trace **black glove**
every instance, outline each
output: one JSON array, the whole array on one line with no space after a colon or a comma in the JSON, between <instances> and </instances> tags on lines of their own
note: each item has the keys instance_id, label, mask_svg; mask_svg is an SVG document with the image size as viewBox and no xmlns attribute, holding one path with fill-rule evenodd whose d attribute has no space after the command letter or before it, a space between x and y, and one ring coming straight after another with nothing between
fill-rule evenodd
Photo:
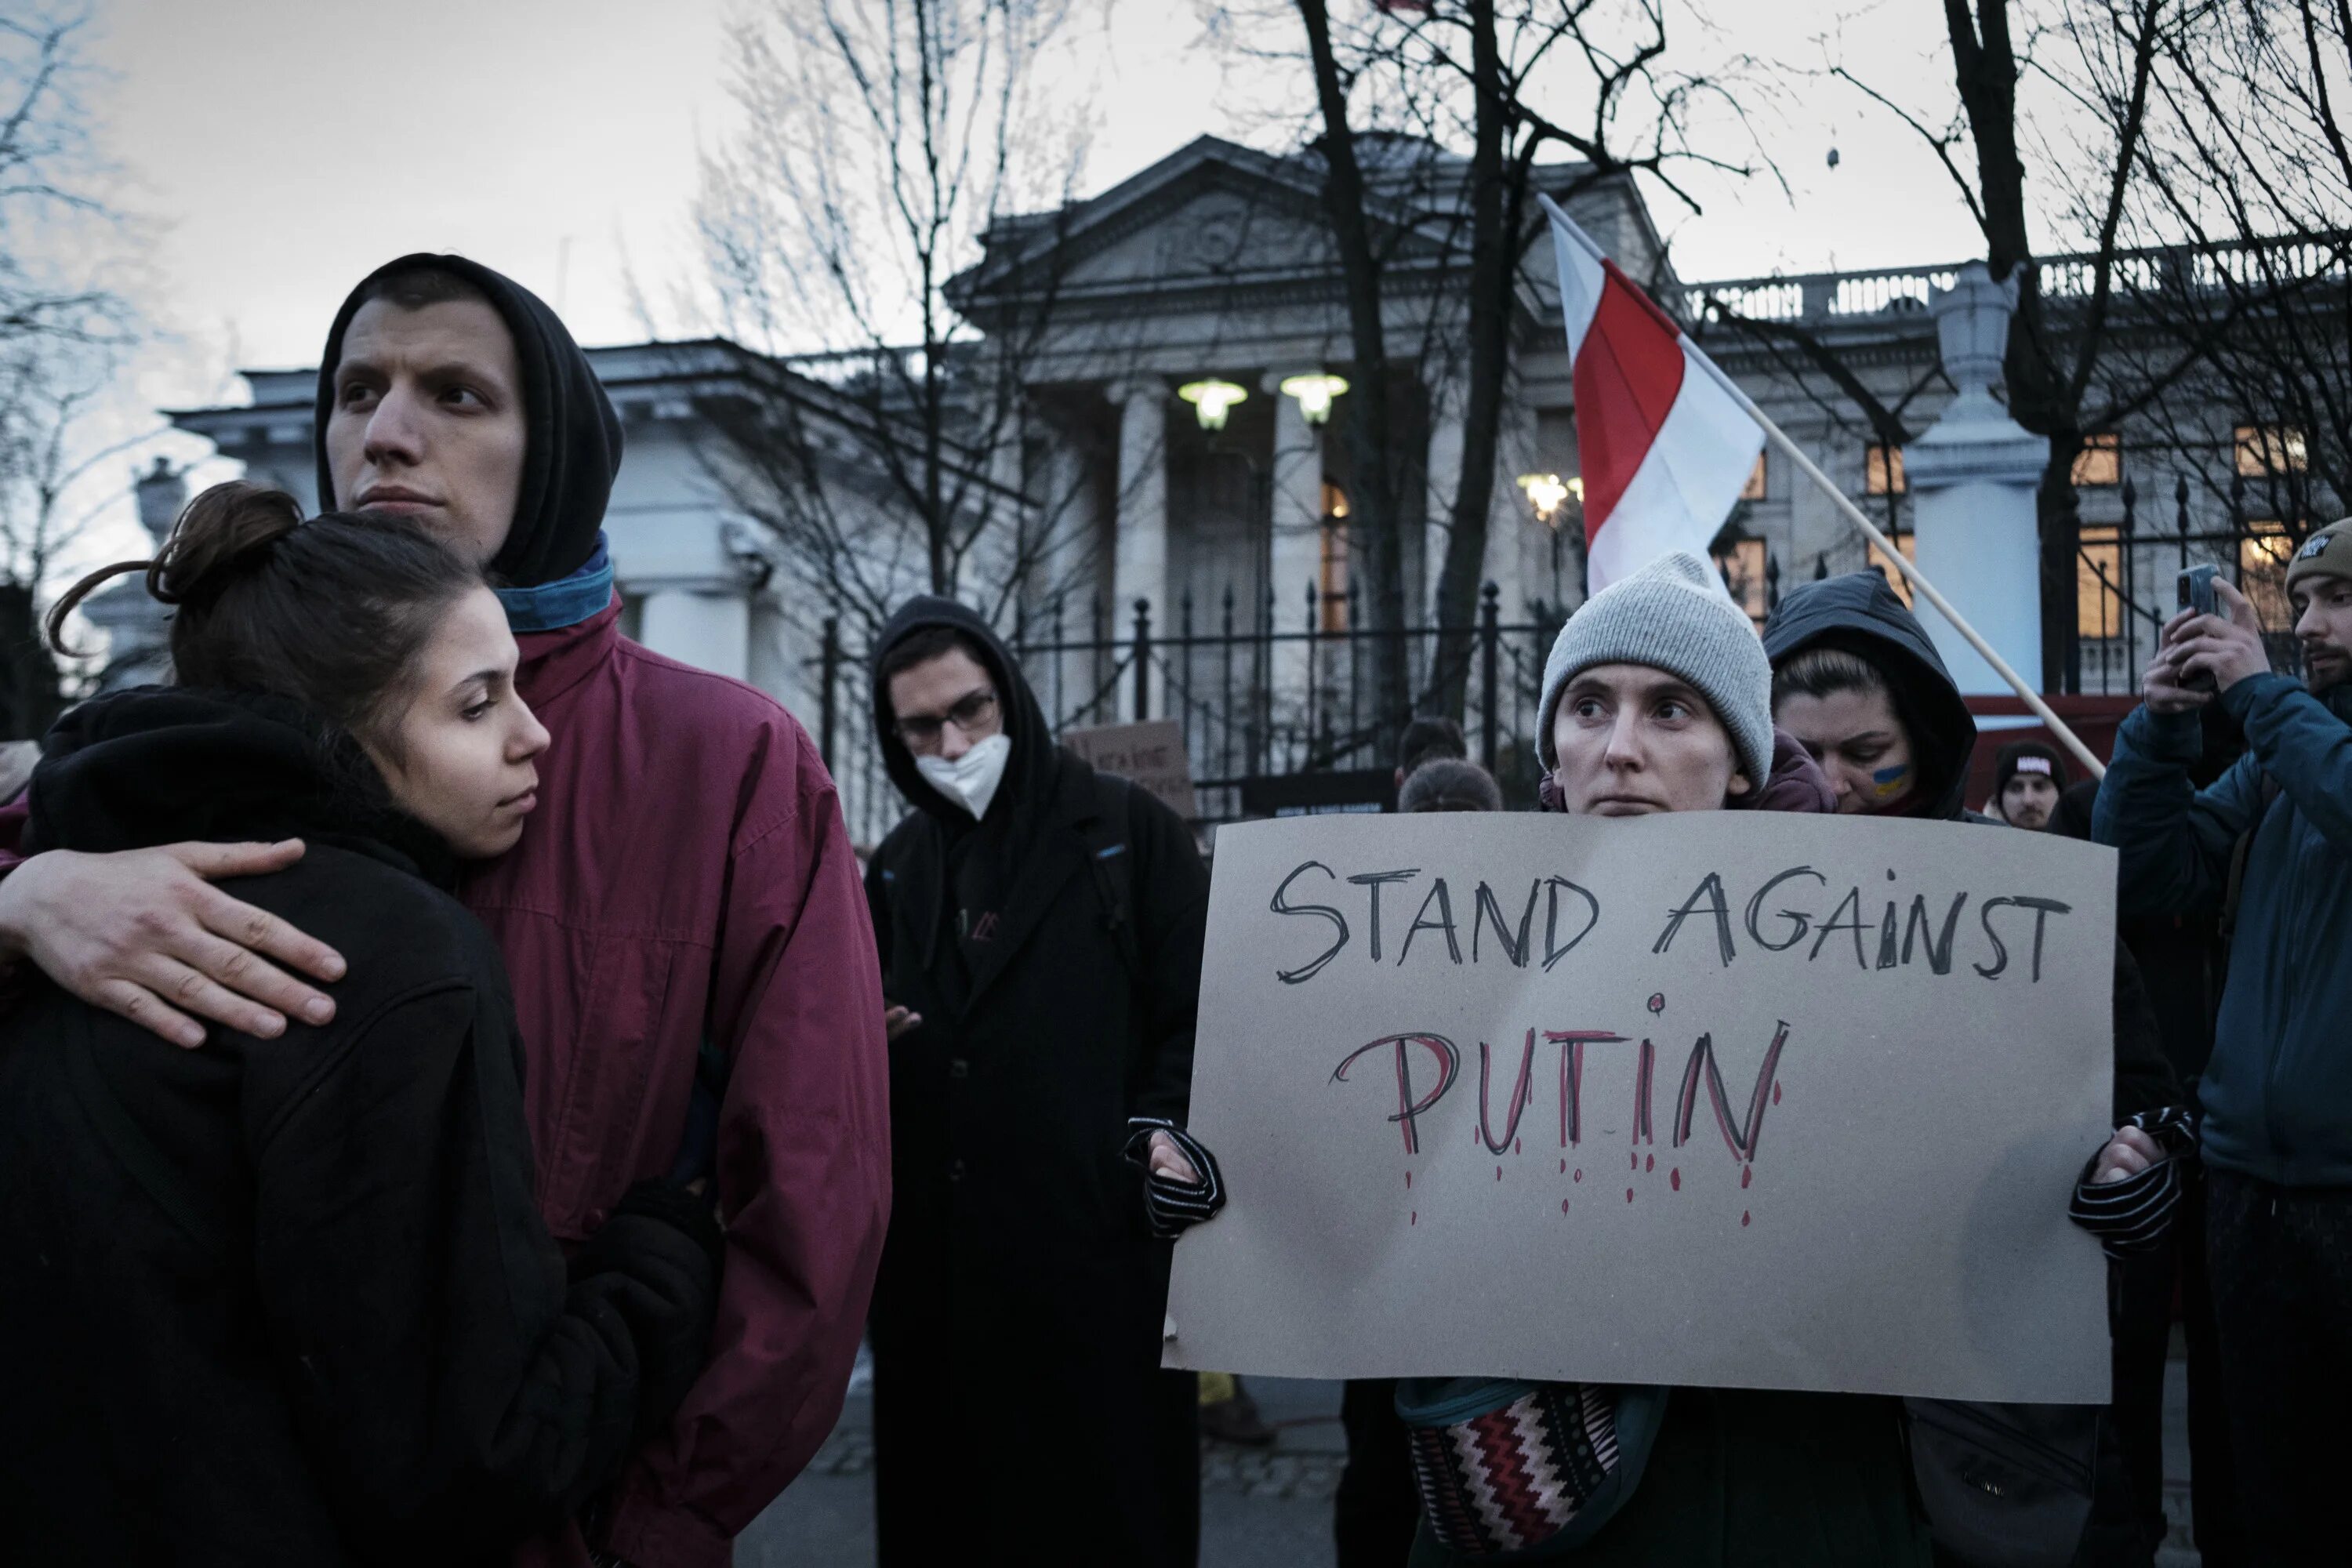
<instances>
[{"instance_id":1,"label":"black glove","mask_svg":"<svg viewBox=\"0 0 2352 1568\"><path fill-rule=\"evenodd\" d=\"M1126 1160L1145 1171L1144 1200L1148 1226L1155 1238L1173 1239L1193 1226L1213 1217L1226 1203L1220 1168L1213 1155L1183 1128L1163 1118L1134 1117L1128 1121L1132 1132L1123 1151ZM1150 1171L1149 1146L1154 1132L1166 1131L1202 1175L1200 1182L1185 1182Z\"/></svg>"},{"instance_id":2,"label":"black glove","mask_svg":"<svg viewBox=\"0 0 2352 1568\"><path fill-rule=\"evenodd\" d=\"M2081 1174L2068 1212L2072 1221L2098 1237L2110 1258L2149 1250L2164 1237L2178 1207L2197 1142L2195 1125L2184 1107L2170 1107L2133 1116L2122 1124L2150 1134L2163 1156L2139 1173L2115 1182L2094 1184L2099 1155L2095 1154Z\"/></svg>"}]
</instances>

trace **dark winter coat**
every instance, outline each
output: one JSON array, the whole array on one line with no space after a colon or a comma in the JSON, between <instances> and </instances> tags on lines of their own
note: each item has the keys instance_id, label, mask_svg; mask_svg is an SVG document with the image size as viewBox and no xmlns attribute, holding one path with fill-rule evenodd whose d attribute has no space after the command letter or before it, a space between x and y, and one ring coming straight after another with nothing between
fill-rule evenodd
<instances>
[{"instance_id":1,"label":"dark winter coat","mask_svg":"<svg viewBox=\"0 0 2352 1568\"><path fill-rule=\"evenodd\" d=\"M921 626L959 626L984 650L999 689L1013 755L982 823L924 783L893 729L887 691L877 681L874 715L891 776L915 808L876 851L866 879L887 997L924 1020L890 1045L894 1209L873 1307L877 1505L884 1564L1191 1564L1196 1556L1198 1465L1193 1379L1159 1371L1171 1245L1147 1234L1141 1173L1122 1157L1131 1116L1186 1116L1208 879L1186 824L1148 793L1102 774L1053 742L1045 715L1009 654L976 615L944 599L917 599L892 620L877 655ZM977 909L955 894L981 889Z\"/></svg>"},{"instance_id":2,"label":"dark winter coat","mask_svg":"<svg viewBox=\"0 0 2352 1568\"><path fill-rule=\"evenodd\" d=\"M2137 915L2212 912L2224 901L2240 837L2250 834L2212 1049L2200 1086L2205 1157L2216 1167L2289 1187L2352 1185L2352 1049L2347 1049L2347 1015L2352 1015L2352 689L2314 693L2289 677L2265 673L2237 681L2217 701L2244 727L2249 752L2201 792L2189 776L2202 748L2198 715L2136 709L2119 727L2116 754L2095 810L2095 838L2120 849L2123 905Z\"/></svg>"},{"instance_id":3,"label":"dark winter coat","mask_svg":"<svg viewBox=\"0 0 2352 1568\"><path fill-rule=\"evenodd\" d=\"M674 1187L639 1188L568 1265L535 1210L512 1012L496 951L478 922L420 872L444 855L415 824L364 806L363 774L332 763L299 712L274 700L144 690L91 702L59 721L33 784L28 838L36 847L110 851L184 840L308 840L306 857L284 872L223 884L232 893L333 945L350 961L333 1023L262 1039L216 1029L205 1048L184 1051L45 984L0 1024L0 1469L9 1560L54 1566L500 1563L526 1535L581 1504L680 1400L703 1359L715 1300L719 1238L707 1209Z\"/></svg>"}]
</instances>

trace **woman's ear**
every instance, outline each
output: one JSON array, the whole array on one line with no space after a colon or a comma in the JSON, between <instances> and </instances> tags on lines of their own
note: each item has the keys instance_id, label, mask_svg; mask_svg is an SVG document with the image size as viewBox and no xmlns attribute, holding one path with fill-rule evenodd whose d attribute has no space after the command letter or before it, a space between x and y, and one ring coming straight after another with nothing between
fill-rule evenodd
<instances>
[{"instance_id":1,"label":"woman's ear","mask_svg":"<svg viewBox=\"0 0 2352 1568\"><path fill-rule=\"evenodd\" d=\"M1753 792L1754 786L1743 770L1736 770L1727 785L1727 795L1731 797L1744 796Z\"/></svg>"}]
</instances>

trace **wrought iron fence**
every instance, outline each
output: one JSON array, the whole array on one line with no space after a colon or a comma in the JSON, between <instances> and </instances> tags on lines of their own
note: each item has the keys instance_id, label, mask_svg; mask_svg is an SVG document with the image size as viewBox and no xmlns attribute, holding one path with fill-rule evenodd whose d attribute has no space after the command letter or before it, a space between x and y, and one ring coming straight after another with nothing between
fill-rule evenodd
<instances>
[{"instance_id":1,"label":"wrought iron fence","mask_svg":"<svg viewBox=\"0 0 2352 1568\"><path fill-rule=\"evenodd\" d=\"M1486 586L1477 622L1468 627L1425 625L1382 632L1361 623L1354 594L1320 596L1310 587L1286 616L1272 593L1255 604L1228 587L1205 612L1189 593L1177 599L1172 624L1160 622L1149 600L1136 601L1123 625L1111 622L1097 601L1053 600L1018 619L1006 638L1055 731L1158 719L1173 720L1183 735L1203 823L1238 819L1244 787L1250 780L1394 766L1385 746L1409 715L1378 711L1375 663L1384 641L1402 644L1410 689L1419 690L1444 650L1468 658L1465 729L1473 756L1495 773L1509 803L1532 805L1537 783L1532 734L1544 658L1559 626L1559 615L1538 604L1526 622L1504 623L1496 585ZM819 742L841 788L855 839L874 844L906 808L884 773L862 689L853 691L849 669L866 666L828 622L819 661Z\"/></svg>"},{"instance_id":2,"label":"wrought iron fence","mask_svg":"<svg viewBox=\"0 0 2352 1568\"><path fill-rule=\"evenodd\" d=\"M2076 636L2069 641L2067 665L2049 685L2069 692L2117 695L2139 691L2143 668L2155 655L2162 625L2176 613L2177 573L2192 565L2217 564L2259 611L2274 669L2299 675L2302 661L2284 585L2285 568L2314 524L2308 520L2252 519L2247 515L2244 479L2232 479L2220 527L2197 525L2192 516L2189 479L2176 475L2170 518L2143 516L2140 494L2127 479L2122 488L2123 516L2115 524L2084 523L2078 544Z\"/></svg>"}]
</instances>

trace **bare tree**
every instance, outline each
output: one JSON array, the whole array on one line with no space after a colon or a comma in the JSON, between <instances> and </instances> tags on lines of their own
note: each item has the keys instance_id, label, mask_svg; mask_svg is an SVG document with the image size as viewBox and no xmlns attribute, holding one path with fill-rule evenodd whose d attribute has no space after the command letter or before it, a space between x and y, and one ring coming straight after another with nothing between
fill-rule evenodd
<instances>
[{"instance_id":1,"label":"bare tree","mask_svg":"<svg viewBox=\"0 0 2352 1568\"><path fill-rule=\"evenodd\" d=\"M1431 601L1441 632L1418 706L1458 717L1462 711L1512 363L1532 317L1524 264L1541 228L1533 200L1540 161L1549 151L1581 161L1572 179L1546 192L1561 200L1602 182L1645 175L1696 213L1699 204L1677 173L1698 166L1746 175L1753 168L1706 153L1692 132L1702 104L1740 112L1722 77L1671 64L1665 0L1453 0L1375 12L1336 36L1325 0L1296 0L1316 85L1327 177L1325 195L1344 279L1353 353L1370 396L1351 399L1347 431L1359 487L1350 524L1365 531L1374 629L1401 633L1403 614L1404 424L1387 403L1389 304L1382 289L1387 235L1356 164L1355 139L1363 130L1397 122L1439 143L1469 144L1463 190L1446 192L1439 237L1460 279L1426 322L1422 354L1445 353L1462 363L1464 458L1454 493L1445 498L1446 546ZM1384 722L1402 720L1406 674L1402 635L1379 637L1378 707Z\"/></svg>"},{"instance_id":2,"label":"bare tree","mask_svg":"<svg viewBox=\"0 0 2352 1568\"><path fill-rule=\"evenodd\" d=\"M105 270L119 248L123 220L106 198L109 171L98 153L85 92L92 71L81 48L87 18L79 9L0 18L0 703L10 735L37 735L58 708L58 671L37 637L37 614L59 561L96 516L75 500L77 484L131 441L89 451L91 418L113 391L121 353L138 336L138 315Z\"/></svg>"},{"instance_id":3,"label":"bare tree","mask_svg":"<svg viewBox=\"0 0 2352 1568\"><path fill-rule=\"evenodd\" d=\"M843 610L872 623L911 587L979 597L993 614L1032 580L1058 541L1053 525L1075 508L1025 505L1019 459L1029 407L1024 377L1051 317L1062 251L1056 241L1083 167L1084 135L1045 92L1037 68L1067 26L1067 0L770 0L733 27L734 93L746 116L740 138L706 161L698 216L720 321L730 335L772 357L743 361L731 395L712 405L726 448L719 468L738 508L761 521ZM991 240L1011 236L1034 256L1015 279L992 286L985 322L965 321L952 284Z\"/></svg>"}]
</instances>

